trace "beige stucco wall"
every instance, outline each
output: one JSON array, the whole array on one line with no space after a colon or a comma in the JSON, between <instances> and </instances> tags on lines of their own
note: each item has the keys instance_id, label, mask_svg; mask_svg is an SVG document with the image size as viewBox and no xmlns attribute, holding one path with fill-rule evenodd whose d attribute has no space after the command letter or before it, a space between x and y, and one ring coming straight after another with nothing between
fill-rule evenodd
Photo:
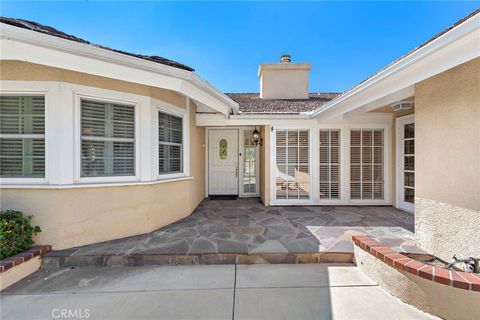
<instances>
[{"instance_id":1,"label":"beige stucco wall","mask_svg":"<svg viewBox=\"0 0 480 320\"><path fill-rule=\"evenodd\" d=\"M0 291L8 287L31 274L36 271L40 268L41 264L40 256L36 256L29 260L16 266L11 268L4 272L0 273Z\"/></svg>"},{"instance_id":2,"label":"beige stucco wall","mask_svg":"<svg viewBox=\"0 0 480 320\"><path fill-rule=\"evenodd\" d=\"M455 252L459 257L480 256L480 82L480 58L477 58L419 83L415 86L416 156L416 205L415 222L416 234L423 248L444 259L450 259Z\"/></svg>"},{"instance_id":3,"label":"beige stucco wall","mask_svg":"<svg viewBox=\"0 0 480 320\"><path fill-rule=\"evenodd\" d=\"M354 250L355 261L357 265L366 275L379 284L382 288L403 301L419 309L445 319L477 319L480 312L480 304L478 303L480 296L478 292L470 291L452 287L425 279L393 268L378 259L355 245Z\"/></svg>"},{"instance_id":4,"label":"beige stucco wall","mask_svg":"<svg viewBox=\"0 0 480 320\"><path fill-rule=\"evenodd\" d=\"M2 189L0 196L2 209L13 208L34 216L33 223L39 225L43 230L36 238L37 244L51 244L55 250L149 232L171 223L189 215L205 196L205 158L204 154L205 134L204 128L195 126L195 104L190 104L190 174L194 179L148 185L79 188L67 189ZM146 94L179 106L185 107L186 100L183 96L171 91L143 86L130 83L41 66L16 62L2 61L1 70L2 79L17 80L39 80L62 81L139 94Z\"/></svg>"},{"instance_id":5,"label":"beige stucco wall","mask_svg":"<svg viewBox=\"0 0 480 320\"><path fill-rule=\"evenodd\" d=\"M59 81L111 90L124 92L152 97L180 107L185 107L185 97L182 95L170 90L143 85L84 73L37 64L27 62L12 60L0 60L0 80L7 80L30 81Z\"/></svg>"},{"instance_id":6,"label":"beige stucco wall","mask_svg":"<svg viewBox=\"0 0 480 320\"><path fill-rule=\"evenodd\" d=\"M261 126L261 135L263 138L264 143L260 148L260 194L262 201L264 205L268 206L270 202L270 187L269 189L270 174L270 126Z\"/></svg>"},{"instance_id":7,"label":"beige stucco wall","mask_svg":"<svg viewBox=\"0 0 480 320\"><path fill-rule=\"evenodd\" d=\"M307 63L279 63L275 64L269 63L262 63L259 68L260 86L260 97L264 99L304 99L308 98L309 92L309 74L311 65Z\"/></svg>"}]
</instances>

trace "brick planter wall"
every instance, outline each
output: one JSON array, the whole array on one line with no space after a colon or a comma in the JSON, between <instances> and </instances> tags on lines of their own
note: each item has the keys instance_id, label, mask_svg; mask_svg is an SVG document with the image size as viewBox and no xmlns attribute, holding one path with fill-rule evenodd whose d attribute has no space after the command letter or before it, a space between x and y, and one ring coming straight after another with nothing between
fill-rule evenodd
<instances>
[{"instance_id":1,"label":"brick planter wall","mask_svg":"<svg viewBox=\"0 0 480 320\"><path fill-rule=\"evenodd\" d=\"M39 256L48 252L51 250L51 246L47 245L43 245L41 246L34 246L27 250L16 255L12 256L0 261L0 273L2 273L29 260L37 256Z\"/></svg>"},{"instance_id":2,"label":"brick planter wall","mask_svg":"<svg viewBox=\"0 0 480 320\"><path fill-rule=\"evenodd\" d=\"M398 253L390 248L384 246L379 242L368 236L353 236L352 239L355 245L374 256L388 265L394 268L423 278L429 280L446 285L461 289L480 292L480 274L475 274L450 270L443 268L426 264L412 259L407 256Z\"/></svg>"}]
</instances>

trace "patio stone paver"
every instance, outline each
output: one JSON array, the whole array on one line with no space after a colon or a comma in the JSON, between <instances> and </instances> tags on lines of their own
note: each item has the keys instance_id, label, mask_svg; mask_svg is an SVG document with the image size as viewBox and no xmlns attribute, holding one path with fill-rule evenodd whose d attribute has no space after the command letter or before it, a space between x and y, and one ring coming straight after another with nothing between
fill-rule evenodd
<instances>
[{"instance_id":1,"label":"patio stone paver","mask_svg":"<svg viewBox=\"0 0 480 320\"><path fill-rule=\"evenodd\" d=\"M338 207L313 206L279 207L266 207L256 198L233 200L204 200L189 217L150 233L61 251L53 251L50 256L71 256L113 255L170 254L186 255L205 254L229 254L294 253L298 254L309 253L353 253L351 235L367 234L388 244L398 251L412 253L425 253L417 247L413 233L414 223L414 215L389 207L372 207L360 206Z\"/></svg>"}]
</instances>

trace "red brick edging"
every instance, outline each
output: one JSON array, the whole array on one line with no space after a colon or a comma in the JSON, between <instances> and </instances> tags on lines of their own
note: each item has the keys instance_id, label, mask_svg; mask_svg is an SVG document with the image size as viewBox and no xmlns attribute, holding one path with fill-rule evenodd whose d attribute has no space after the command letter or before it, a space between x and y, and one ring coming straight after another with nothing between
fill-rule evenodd
<instances>
[{"instance_id":1,"label":"red brick edging","mask_svg":"<svg viewBox=\"0 0 480 320\"><path fill-rule=\"evenodd\" d=\"M430 265L417 261L395 251L388 247L383 246L381 243L368 236L352 236L352 239L355 245L368 252L380 260L392 267L421 277L428 280L462 289L480 292L480 275L452 270Z\"/></svg>"},{"instance_id":2,"label":"red brick edging","mask_svg":"<svg viewBox=\"0 0 480 320\"><path fill-rule=\"evenodd\" d=\"M29 249L25 251L0 261L0 273L4 272L11 268L29 260L35 257L46 253L51 250L51 245L42 245L40 246L34 246Z\"/></svg>"}]
</instances>

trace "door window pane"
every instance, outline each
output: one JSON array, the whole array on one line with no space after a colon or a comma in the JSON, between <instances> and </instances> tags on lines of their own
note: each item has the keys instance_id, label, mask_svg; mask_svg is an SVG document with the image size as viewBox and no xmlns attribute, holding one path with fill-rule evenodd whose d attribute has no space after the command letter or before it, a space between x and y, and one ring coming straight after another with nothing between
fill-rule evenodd
<instances>
[{"instance_id":1,"label":"door window pane","mask_svg":"<svg viewBox=\"0 0 480 320\"><path fill-rule=\"evenodd\" d=\"M414 155L415 151L415 130L414 123L404 124L403 134L404 132L403 143L404 148L403 163L403 195L404 201L410 203L414 204L415 186L415 165L414 161L415 157Z\"/></svg>"},{"instance_id":2,"label":"door window pane","mask_svg":"<svg viewBox=\"0 0 480 320\"><path fill-rule=\"evenodd\" d=\"M252 130L244 130L244 139L243 162L243 193L257 193L257 161L256 163L258 152L258 147L254 145L251 139L252 135Z\"/></svg>"},{"instance_id":3,"label":"door window pane","mask_svg":"<svg viewBox=\"0 0 480 320\"><path fill-rule=\"evenodd\" d=\"M222 160L226 160L228 156L228 143L226 139L221 139L219 142L219 158Z\"/></svg>"}]
</instances>

